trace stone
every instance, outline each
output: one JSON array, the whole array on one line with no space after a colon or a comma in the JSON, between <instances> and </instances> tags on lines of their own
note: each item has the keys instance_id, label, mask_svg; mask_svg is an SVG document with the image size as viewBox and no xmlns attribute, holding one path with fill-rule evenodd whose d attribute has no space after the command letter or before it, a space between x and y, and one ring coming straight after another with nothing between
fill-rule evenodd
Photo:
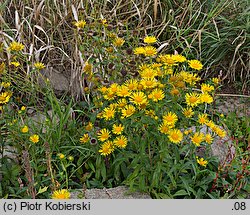
<instances>
[{"instance_id":1,"label":"stone","mask_svg":"<svg viewBox=\"0 0 250 215\"><path fill-rule=\"evenodd\" d=\"M99 189L87 189L85 192L81 191L77 191L71 192L71 197L72 199L76 199L80 197L83 195L85 199L151 199L150 195L149 195L145 193L137 192L139 191L133 192L129 191L129 188L125 186L118 186L118 187L106 189L107 188Z\"/></svg>"}]
</instances>

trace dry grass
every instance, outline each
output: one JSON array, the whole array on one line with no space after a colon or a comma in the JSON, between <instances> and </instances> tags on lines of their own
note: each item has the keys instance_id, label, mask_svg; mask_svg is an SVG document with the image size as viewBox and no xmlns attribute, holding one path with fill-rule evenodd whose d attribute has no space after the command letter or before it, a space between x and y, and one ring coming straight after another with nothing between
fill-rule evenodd
<instances>
[{"instance_id":1,"label":"dry grass","mask_svg":"<svg viewBox=\"0 0 250 215\"><path fill-rule=\"evenodd\" d=\"M141 38L147 34L153 34L160 38L163 45L159 48L168 52L177 51L196 58L200 58L204 59L207 69L203 76L211 75L215 68L221 68L224 77L232 81L236 80L236 77L242 77L244 87L249 81L249 55L247 51L249 47L243 49L249 42L249 37L243 27L238 33L231 35L232 41L229 49L224 49L227 38L224 33L231 32L229 28L224 30L220 16L230 7L236 10L237 4L232 0L224 0L212 5L207 1L149 0L132 0L128 1L122 0L90 0L86 1L80 0L44 0L40 1L36 0L31 1L27 0L22 1L16 0L6 1L0 7L0 19L2 23L1 28L0 37L3 44L7 47L11 40L16 40L25 44L25 50L29 55L27 67L27 75L31 70L30 65L37 61L43 62L47 66L47 70L62 74L69 78L69 85L71 93L80 96L83 92L82 70L89 55L80 51L78 41L73 22L82 19L90 20L93 19L105 18L110 22L118 26L121 32L127 31L129 29L137 29ZM225 60L229 55L231 59ZM0 56L2 60L6 57ZM230 53L226 52L230 49ZM6 59L10 59L9 55Z\"/></svg>"}]
</instances>

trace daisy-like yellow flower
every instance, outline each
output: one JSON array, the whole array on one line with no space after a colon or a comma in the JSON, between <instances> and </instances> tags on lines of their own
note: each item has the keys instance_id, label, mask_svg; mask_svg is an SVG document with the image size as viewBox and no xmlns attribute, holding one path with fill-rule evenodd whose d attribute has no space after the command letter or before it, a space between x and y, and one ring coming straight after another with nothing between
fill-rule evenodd
<instances>
[{"instance_id":1,"label":"daisy-like yellow flower","mask_svg":"<svg viewBox=\"0 0 250 215\"><path fill-rule=\"evenodd\" d=\"M222 129L218 126L215 126L214 130L213 128L214 131L219 137L224 138L226 135L226 131Z\"/></svg>"},{"instance_id":2,"label":"daisy-like yellow flower","mask_svg":"<svg viewBox=\"0 0 250 215\"><path fill-rule=\"evenodd\" d=\"M11 63L10 61L10 65L12 65L16 67L19 67L20 65L20 63L16 61L12 61Z\"/></svg>"},{"instance_id":3,"label":"daisy-like yellow flower","mask_svg":"<svg viewBox=\"0 0 250 215\"><path fill-rule=\"evenodd\" d=\"M2 82L1 85L3 88L9 88L11 84L10 82Z\"/></svg>"},{"instance_id":4,"label":"daisy-like yellow flower","mask_svg":"<svg viewBox=\"0 0 250 215\"><path fill-rule=\"evenodd\" d=\"M19 110L24 111L26 110L26 107L25 106L21 106L21 109Z\"/></svg>"},{"instance_id":5,"label":"daisy-like yellow flower","mask_svg":"<svg viewBox=\"0 0 250 215\"><path fill-rule=\"evenodd\" d=\"M134 49L134 54L137 55L144 54L145 52L145 51L144 47L138 47Z\"/></svg>"},{"instance_id":6,"label":"daisy-like yellow flower","mask_svg":"<svg viewBox=\"0 0 250 215\"><path fill-rule=\"evenodd\" d=\"M156 37L152 36L146 36L143 41L145 42L143 43L151 44L155 43L157 41Z\"/></svg>"},{"instance_id":7,"label":"daisy-like yellow flower","mask_svg":"<svg viewBox=\"0 0 250 215\"><path fill-rule=\"evenodd\" d=\"M176 88L174 87L170 92L170 94L174 96L178 96L180 93L180 91Z\"/></svg>"},{"instance_id":8,"label":"daisy-like yellow flower","mask_svg":"<svg viewBox=\"0 0 250 215\"><path fill-rule=\"evenodd\" d=\"M102 117L106 120L110 120L110 119L114 118L115 114L115 109L108 107L104 109L102 113Z\"/></svg>"},{"instance_id":9,"label":"daisy-like yellow flower","mask_svg":"<svg viewBox=\"0 0 250 215\"><path fill-rule=\"evenodd\" d=\"M102 144L101 148L99 149L99 153L104 156L106 156L110 154L114 151L114 146L112 141L106 141L106 142Z\"/></svg>"},{"instance_id":10,"label":"daisy-like yellow flower","mask_svg":"<svg viewBox=\"0 0 250 215\"><path fill-rule=\"evenodd\" d=\"M184 108L182 113L183 113L186 118L191 118L194 114L194 113L191 107L187 107L189 108Z\"/></svg>"},{"instance_id":11,"label":"daisy-like yellow flower","mask_svg":"<svg viewBox=\"0 0 250 215\"><path fill-rule=\"evenodd\" d=\"M168 132L168 137L171 142L176 143L176 144L181 142L183 139L183 133L178 129L173 129Z\"/></svg>"},{"instance_id":12,"label":"daisy-like yellow flower","mask_svg":"<svg viewBox=\"0 0 250 215\"><path fill-rule=\"evenodd\" d=\"M119 85L116 83L114 83L110 85L109 90L111 90L111 92L116 93L118 91Z\"/></svg>"},{"instance_id":13,"label":"daisy-like yellow flower","mask_svg":"<svg viewBox=\"0 0 250 215\"><path fill-rule=\"evenodd\" d=\"M121 110L122 114L122 117L120 118L125 118L129 117L134 114L136 110L134 106L132 105L127 105Z\"/></svg>"},{"instance_id":14,"label":"daisy-like yellow flower","mask_svg":"<svg viewBox=\"0 0 250 215\"><path fill-rule=\"evenodd\" d=\"M200 94L196 93L187 93L185 96L186 102L188 106L194 107L200 104Z\"/></svg>"},{"instance_id":15,"label":"daisy-like yellow flower","mask_svg":"<svg viewBox=\"0 0 250 215\"><path fill-rule=\"evenodd\" d=\"M213 91L214 90L214 86L207 84L203 83L201 86L201 89L203 93L207 93Z\"/></svg>"},{"instance_id":16,"label":"daisy-like yellow flower","mask_svg":"<svg viewBox=\"0 0 250 215\"><path fill-rule=\"evenodd\" d=\"M29 140L34 143L38 143L39 141L39 136L37 134L33 134L35 135L30 136Z\"/></svg>"},{"instance_id":17,"label":"daisy-like yellow flower","mask_svg":"<svg viewBox=\"0 0 250 215\"><path fill-rule=\"evenodd\" d=\"M127 146L127 142L128 142L126 137L123 135L119 136L114 140L114 145L118 147L119 148L125 148Z\"/></svg>"},{"instance_id":18,"label":"daisy-like yellow flower","mask_svg":"<svg viewBox=\"0 0 250 215\"><path fill-rule=\"evenodd\" d=\"M88 122L88 123L85 127L85 128L87 131L91 131L93 128L93 123L92 122Z\"/></svg>"},{"instance_id":19,"label":"daisy-like yellow flower","mask_svg":"<svg viewBox=\"0 0 250 215\"><path fill-rule=\"evenodd\" d=\"M80 139L80 142L83 143L87 143L90 139L90 137L88 133L84 134Z\"/></svg>"},{"instance_id":20,"label":"daisy-like yellow flower","mask_svg":"<svg viewBox=\"0 0 250 215\"><path fill-rule=\"evenodd\" d=\"M142 79L152 79L156 77L157 76L157 72L153 69L149 68L146 68L140 71L140 75Z\"/></svg>"},{"instance_id":21,"label":"daisy-like yellow flower","mask_svg":"<svg viewBox=\"0 0 250 215\"><path fill-rule=\"evenodd\" d=\"M147 57L151 57L156 55L157 53L157 49L155 47L151 46L146 46L144 49L144 53L143 54Z\"/></svg>"},{"instance_id":22,"label":"daisy-like yellow flower","mask_svg":"<svg viewBox=\"0 0 250 215\"><path fill-rule=\"evenodd\" d=\"M203 124L201 125L206 124L207 120L208 122L208 118L207 114L199 114L198 117L198 123Z\"/></svg>"},{"instance_id":23,"label":"daisy-like yellow flower","mask_svg":"<svg viewBox=\"0 0 250 215\"><path fill-rule=\"evenodd\" d=\"M211 134L207 133L209 134L206 134L204 137L205 142L209 144L211 144L213 141L213 136L212 138Z\"/></svg>"},{"instance_id":24,"label":"daisy-like yellow flower","mask_svg":"<svg viewBox=\"0 0 250 215\"><path fill-rule=\"evenodd\" d=\"M177 54L176 55L172 55L172 57L175 62L179 62L182 63L186 61L187 60L186 57L182 56L184 55Z\"/></svg>"},{"instance_id":25,"label":"daisy-like yellow flower","mask_svg":"<svg viewBox=\"0 0 250 215\"><path fill-rule=\"evenodd\" d=\"M141 105L146 103L147 102L147 98L146 95L142 92L133 92L130 97L130 101L135 104L137 105Z\"/></svg>"},{"instance_id":26,"label":"daisy-like yellow flower","mask_svg":"<svg viewBox=\"0 0 250 215\"><path fill-rule=\"evenodd\" d=\"M45 67L45 65L44 64L40 62L36 62L35 64L34 62L34 67L38 70L44 69Z\"/></svg>"},{"instance_id":27,"label":"daisy-like yellow flower","mask_svg":"<svg viewBox=\"0 0 250 215\"><path fill-rule=\"evenodd\" d=\"M133 90L137 90L138 82L136 79L130 79L125 82L125 86L129 88L128 89L132 91Z\"/></svg>"},{"instance_id":28,"label":"daisy-like yellow flower","mask_svg":"<svg viewBox=\"0 0 250 215\"><path fill-rule=\"evenodd\" d=\"M93 66L92 64L87 61L84 66L84 70L83 68L84 72L86 72L88 74L90 74L92 72Z\"/></svg>"},{"instance_id":29,"label":"daisy-like yellow flower","mask_svg":"<svg viewBox=\"0 0 250 215\"><path fill-rule=\"evenodd\" d=\"M178 120L178 118L176 114L170 111L171 112L166 113L168 114L163 115L163 123L165 124L174 126L175 124Z\"/></svg>"},{"instance_id":30,"label":"daisy-like yellow flower","mask_svg":"<svg viewBox=\"0 0 250 215\"><path fill-rule=\"evenodd\" d=\"M206 166L208 163L209 162L203 159L205 158L200 158L196 157L197 163L202 166L206 167Z\"/></svg>"},{"instance_id":31,"label":"daisy-like yellow flower","mask_svg":"<svg viewBox=\"0 0 250 215\"><path fill-rule=\"evenodd\" d=\"M124 108L127 104L127 100L123 98L121 100L120 98L117 102L117 107L121 109L122 108Z\"/></svg>"},{"instance_id":32,"label":"daisy-like yellow flower","mask_svg":"<svg viewBox=\"0 0 250 215\"><path fill-rule=\"evenodd\" d=\"M21 132L23 133L27 133L29 130L28 126L24 125L26 126L22 127Z\"/></svg>"},{"instance_id":33,"label":"daisy-like yellow flower","mask_svg":"<svg viewBox=\"0 0 250 215\"><path fill-rule=\"evenodd\" d=\"M118 96L123 97L127 97L131 94L130 90L127 86L121 85L123 86L119 86L117 93Z\"/></svg>"},{"instance_id":34,"label":"daisy-like yellow flower","mask_svg":"<svg viewBox=\"0 0 250 215\"><path fill-rule=\"evenodd\" d=\"M218 78L212 78L212 82L216 85L218 85L220 83L220 79Z\"/></svg>"},{"instance_id":35,"label":"daisy-like yellow flower","mask_svg":"<svg viewBox=\"0 0 250 215\"><path fill-rule=\"evenodd\" d=\"M100 20L102 24L102 25L106 26L108 24L106 19L102 19Z\"/></svg>"},{"instance_id":36,"label":"daisy-like yellow flower","mask_svg":"<svg viewBox=\"0 0 250 215\"><path fill-rule=\"evenodd\" d=\"M7 104L5 103L9 102L10 97L11 97L9 93L8 92L4 92L0 94L0 105L3 104Z\"/></svg>"},{"instance_id":37,"label":"daisy-like yellow flower","mask_svg":"<svg viewBox=\"0 0 250 215\"><path fill-rule=\"evenodd\" d=\"M77 28L84 28L86 24L86 21L85 20L81 20L77 22L74 24Z\"/></svg>"},{"instance_id":38,"label":"daisy-like yellow flower","mask_svg":"<svg viewBox=\"0 0 250 215\"><path fill-rule=\"evenodd\" d=\"M114 41L113 42L114 46L119 47L121 47L125 42L126 41L122 38L117 37L117 39L116 37Z\"/></svg>"},{"instance_id":39,"label":"daisy-like yellow flower","mask_svg":"<svg viewBox=\"0 0 250 215\"><path fill-rule=\"evenodd\" d=\"M116 96L116 90L114 93L113 90L109 88L103 97L105 98L103 99L109 100L113 100Z\"/></svg>"},{"instance_id":40,"label":"daisy-like yellow flower","mask_svg":"<svg viewBox=\"0 0 250 215\"><path fill-rule=\"evenodd\" d=\"M141 85L143 85L143 89L148 89L155 88L157 85L157 80L153 79L142 79L140 82Z\"/></svg>"},{"instance_id":41,"label":"daisy-like yellow flower","mask_svg":"<svg viewBox=\"0 0 250 215\"><path fill-rule=\"evenodd\" d=\"M154 89L148 96L148 98L152 99L153 101L157 102L161 100L165 97L163 90L159 89Z\"/></svg>"},{"instance_id":42,"label":"daisy-like yellow flower","mask_svg":"<svg viewBox=\"0 0 250 215\"><path fill-rule=\"evenodd\" d=\"M124 126L121 124L118 125L114 124L113 127L112 132L115 134L120 135L124 129Z\"/></svg>"},{"instance_id":43,"label":"daisy-like yellow flower","mask_svg":"<svg viewBox=\"0 0 250 215\"><path fill-rule=\"evenodd\" d=\"M210 120L206 122L206 125L212 129L216 126L214 122L211 120Z\"/></svg>"},{"instance_id":44,"label":"daisy-like yellow flower","mask_svg":"<svg viewBox=\"0 0 250 215\"><path fill-rule=\"evenodd\" d=\"M195 132L193 136L192 135L191 140L193 143L194 144L197 146L200 146L201 143L204 139L204 134L199 132Z\"/></svg>"},{"instance_id":45,"label":"daisy-like yellow flower","mask_svg":"<svg viewBox=\"0 0 250 215\"><path fill-rule=\"evenodd\" d=\"M166 65L172 67L170 66L176 65L176 62L173 56L174 55L166 54L164 55L160 55L159 57L159 61L165 64Z\"/></svg>"},{"instance_id":46,"label":"daisy-like yellow flower","mask_svg":"<svg viewBox=\"0 0 250 215\"><path fill-rule=\"evenodd\" d=\"M14 41L12 42L11 42L8 48L8 50L13 51L20 51L24 49L24 45L21 43Z\"/></svg>"},{"instance_id":47,"label":"daisy-like yellow flower","mask_svg":"<svg viewBox=\"0 0 250 215\"><path fill-rule=\"evenodd\" d=\"M65 189L61 189L61 190L54 191L52 195L52 199L69 199L70 197L70 192L69 191Z\"/></svg>"},{"instance_id":48,"label":"daisy-like yellow flower","mask_svg":"<svg viewBox=\"0 0 250 215\"><path fill-rule=\"evenodd\" d=\"M109 130L104 128L105 129L101 129L98 133L98 140L102 141L103 142L107 140L110 136L110 131Z\"/></svg>"},{"instance_id":49,"label":"daisy-like yellow flower","mask_svg":"<svg viewBox=\"0 0 250 215\"><path fill-rule=\"evenodd\" d=\"M200 94L200 101L203 103L208 103L209 104L213 102L213 97L207 93L203 93L205 94Z\"/></svg>"},{"instance_id":50,"label":"daisy-like yellow flower","mask_svg":"<svg viewBox=\"0 0 250 215\"><path fill-rule=\"evenodd\" d=\"M164 134L168 134L169 130L170 131L171 128L172 127L164 123L161 123L158 128L159 131Z\"/></svg>"},{"instance_id":51,"label":"daisy-like yellow flower","mask_svg":"<svg viewBox=\"0 0 250 215\"><path fill-rule=\"evenodd\" d=\"M188 63L189 67L193 69L198 70L198 71L202 69L203 67L202 63L198 60L189 60Z\"/></svg>"}]
</instances>

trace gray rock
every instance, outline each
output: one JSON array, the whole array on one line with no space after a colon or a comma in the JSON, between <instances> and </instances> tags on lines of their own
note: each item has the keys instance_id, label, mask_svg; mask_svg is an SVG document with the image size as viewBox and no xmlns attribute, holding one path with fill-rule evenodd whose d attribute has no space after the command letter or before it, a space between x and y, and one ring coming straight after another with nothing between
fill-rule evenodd
<instances>
[{"instance_id":1,"label":"gray rock","mask_svg":"<svg viewBox=\"0 0 250 215\"><path fill-rule=\"evenodd\" d=\"M147 193L135 192L130 192L128 187L123 186L118 186L118 187L107 189L106 188L100 189L87 189L84 194L84 198L87 199L151 199L150 195L146 194ZM78 198L82 196L83 191L76 191L71 193L71 198L73 199Z\"/></svg>"}]
</instances>

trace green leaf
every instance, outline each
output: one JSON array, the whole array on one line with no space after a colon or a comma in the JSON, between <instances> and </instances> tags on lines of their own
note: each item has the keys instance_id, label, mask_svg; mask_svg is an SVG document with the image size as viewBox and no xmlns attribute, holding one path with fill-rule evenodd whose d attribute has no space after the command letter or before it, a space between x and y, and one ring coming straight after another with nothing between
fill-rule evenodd
<instances>
[{"instance_id":1,"label":"green leaf","mask_svg":"<svg viewBox=\"0 0 250 215\"><path fill-rule=\"evenodd\" d=\"M39 191L38 191L37 195L43 193L47 191L48 187L49 186L45 186L44 188L39 187Z\"/></svg>"},{"instance_id":2,"label":"green leaf","mask_svg":"<svg viewBox=\"0 0 250 215\"><path fill-rule=\"evenodd\" d=\"M173 195L174 197L179 196L184 196L189 194L183 189L178 191Z\"/></svg>"}]
</instances>

